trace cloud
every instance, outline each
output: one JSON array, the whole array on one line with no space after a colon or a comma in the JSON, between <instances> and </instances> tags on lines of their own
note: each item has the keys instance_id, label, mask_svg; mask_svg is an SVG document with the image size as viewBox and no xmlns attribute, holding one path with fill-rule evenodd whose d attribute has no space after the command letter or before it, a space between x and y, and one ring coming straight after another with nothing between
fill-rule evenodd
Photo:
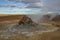
<instances>
[{"instance_id":1,"label":"cloud","mask_svg":"<svg viewBox=\"0 0 60 40\"><path fill-rule=\"evenodd\" d=\"M21 1L33 3L40 2L40 0L23 0Z\"/></svg>"},{"instance_id":2,"label":"cloud","mask_svg":"<svg viewBox=\"0 0 60 40\"><path fill-rule=\"evenodd\" d=\"M15 0L4 0L7 2L13 2L17 0Z\"/></svg>"},{"instance_id":3,"label":"cloud","mask_svg":"<svg viewBox=\"0 0 60 40\"><path fill-rule=\"evenodd\" d=\"M12 7L17 7L17 5L15 4L12 4L8 6Z\"/></svg>"},{"instance_id":4,"label":"cloud","mask_svg":"<svg viewBox=\"0 0 60 40\"><path fill-rule=\"evenodd\" d=\"M41 2L44 6L45 7L52 10L60 10L60 0L41 0Z\"/></svg>"},{"instance_id":5,"label":"cloud","mask_svg":"<svg viewBox=\"0 0 60 40\"><path fill-rule=\"evenodd\" d=\"M15 4L0 4L0 7L17 7L17 5Z\"/></svg>"},{"instance_id":6,"label":"cloud","mask_svg":"<svg viewBox=\"0 0 60 40\"><path fill-rule=\"evenodd\" d=\"M0 4L0 7L6 7L8 5L2 4Z\"/></svg>"},{"instance_id":7,"label":"cloud","mask_svg":"<svg viewBox=\"0 0 60 40\"><path fill-rule=\"evenodd\" d=\"M34 8L41 8L41 6L44 6L40 3L38 2L36 3L28 3L30 4L26 7L31 8L29 7Z\"/></svg>"},{"instance_id":8,"label":"cloud","mask_svg":"<svg viewBox=\"0 0 60 40\"><path fill-rule=\"evenodd\" d=\"M33 3L40 2L40 0L6 0L4 1L14 2L12 1L19 2L24 2Z\"/></svg>"},{"instance_id":9,"label":"cloud","mask_svg":"<svg viewBox=\"0 0 60 40\"><path fill-rule=\"evenodd\" d=\"M23 4L16 7L22 6L22 8L40 8L43 5L40 3L40 0L4 0L8 2L15 2L16 5L16 1L17 3L25 3L25 4ZM15 5L12 5L11 7L15 7ZM23 6L22 5L23 5Z\"/></svg>"}]
</instances>

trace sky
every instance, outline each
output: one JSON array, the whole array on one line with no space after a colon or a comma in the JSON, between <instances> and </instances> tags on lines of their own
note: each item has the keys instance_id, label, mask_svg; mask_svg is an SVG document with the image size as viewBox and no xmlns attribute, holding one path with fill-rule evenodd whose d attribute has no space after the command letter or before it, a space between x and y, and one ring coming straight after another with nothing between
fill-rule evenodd
<instances>
[{"instance_id":1,"label":"sky","mask_svg":"<svg viewBox=\"0 0 60 40\"><path fill-rule=\"evenodd\" d=\"M0 14L31 14L40 13L41 9L39 8L41 7L40 4L40 0L0 0Z\"/></svg>"},{"instance_id":2,"label":"sky","mask_svg":"<svg viewBox=\"0 0 60 40\"><path fill-rule=\"evenodd\" d=\"M60 0L0 0L0 14L35 14L45 12L51 12L49 13L54 12L60 12Z\"/></svg>"}]
</instances>

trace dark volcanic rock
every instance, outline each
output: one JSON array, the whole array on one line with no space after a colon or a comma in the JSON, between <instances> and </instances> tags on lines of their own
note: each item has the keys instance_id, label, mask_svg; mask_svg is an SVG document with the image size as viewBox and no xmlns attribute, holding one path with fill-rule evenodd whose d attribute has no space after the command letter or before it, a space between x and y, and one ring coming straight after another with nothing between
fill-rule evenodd
<instances>
[{"instance_id":1,"label":"dark volcanic rock","mask_svg":"<svg viewBox=\"0 0 60 40\"><path fill-rule=\"evenodd\" d=\"M53 21L58 21L56 22L60 21L60 15L56 15L52 20Z\"/></svg>"},{"instance_id":2,"label":"dark volcanic rock","mask_svg":"<svg viewBox=\"0 0 60 40\"><path fill-rule=\"evenodd\" d=\"M58 13L53 13L49 14L46 14L41 17L43 18L40 18L39 22L48 23L55 24L53 25L58 25L59 27L60 23L60 14Z\"/></svg>"},{"instance_id":3,"label":"dark volcanic rock","mask_svg":"<svg viewBox=\"0 0 60 40\"><path fill-rule=\"evenodd\" d=\"M60 14L58 13L50 13L52 14L47 14L43 15L41 19L46 20L56 21L60 21Z\"/></svg>"},{"instance_id":4,"label":"dark volcanic rock","mask_svg":"<svg viewBox=\"0 0 60 40\"><path fill-rule=\"evenodd\" d=\"M32 19L26 16L23 16L21 20L20 20L18 24L21 25L22 24L23 25L27 25L25 24L30 25L35 25L37 24L33 22Z\"/></svg>"}]
</instances>

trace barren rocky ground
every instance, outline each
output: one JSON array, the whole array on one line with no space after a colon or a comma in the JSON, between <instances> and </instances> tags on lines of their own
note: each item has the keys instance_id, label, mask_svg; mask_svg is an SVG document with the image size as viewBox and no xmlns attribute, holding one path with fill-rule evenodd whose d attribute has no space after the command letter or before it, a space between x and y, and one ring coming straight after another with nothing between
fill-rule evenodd
<instances>
[{"instance_id":1,"label":"barren rocky ground","mask_svg":"<svg viewBox=\"0 0 60 40\"><path fill-rule=\"evenodd\" d=\"M47 23L43 22L45 23L40 22L42 23L38 23L40 24L35 26L30 25L30 26L26 24L24 25L19 25L18 27L18 23L22 18L24 16L20 15L15 15L13 16L1 16L0 19L0 40L60 40L60 31L59 27L58 27L55 25L50 24L49 22ZM2 30L2 31L1 32L1 30ZM22 30L24 31L21 31ZM42 31L42 32L41 33L41 31Z\"/></svg>"}]
</instances>

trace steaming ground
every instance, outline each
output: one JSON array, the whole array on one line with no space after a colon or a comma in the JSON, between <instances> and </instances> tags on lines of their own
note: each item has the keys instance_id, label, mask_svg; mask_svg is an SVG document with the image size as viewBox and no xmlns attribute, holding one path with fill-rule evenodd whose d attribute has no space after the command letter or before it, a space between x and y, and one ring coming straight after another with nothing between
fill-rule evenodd
<instances>
[{"instance_id":1,"label":"steaming ground","mask_svg":"<svg viewBox=\"0 0 60 40\"><path fill-rule=\"evenodd\" d=\"M54 32L54 31L57 31L60 28L53 26L52 27L50 26L51 24L42 23L38 25L35 25L33 26L33 25L18 25L18 24L11 24L7 26L7 28L4 29L0 29L0 38L6 38L6 39L12 36L16 36L18 33L20 35L22 34L22 35L25 35L25 36L31 36L34 35L36 32L37 34L41 34L45 32ZM16 21L14 21L17 18L15 17L15 19L14 19L11 17L13 20L12 23L13 23L13 21L14 21L14 23L15 23ZM10 23L11 22L5 21L5 23L3 22L0 25L4 23L5 24L5 23ZM35 16L32 18L33 19L33 21L37 21L35 20ZM38 20L39 18L37 17ZM21 18L19 17L19 19ZM47 27L47 25L49 26ZM4 25L3 26L5 27ZM32 17L32 16L31 16ZM10 18L9 18L10 19ZM34 18L34 19L33 18ZM49 27L49 28L48 28Z\"/></svg>"},{"instance_id":2,"label":"steaming ground","mask_svg":"<svg viewBox=\"0 0 60 40\"><path fill-rule=\"evenodd\" d=\"M7 26L9 27L3 30L0 30L0 38L8 38L12 36L15 36L17 34L22 34L26 36L31 36L35 34L36 33L41 34L45 32L52 32L57 30L58 29L60 28L56 27L55 27L51 29L48 29L46 26L42 25L37 25L31 26L33 25L26 25L28 24L24 25L10 24L12 25Z\"/></svg>"}]
</instances>

